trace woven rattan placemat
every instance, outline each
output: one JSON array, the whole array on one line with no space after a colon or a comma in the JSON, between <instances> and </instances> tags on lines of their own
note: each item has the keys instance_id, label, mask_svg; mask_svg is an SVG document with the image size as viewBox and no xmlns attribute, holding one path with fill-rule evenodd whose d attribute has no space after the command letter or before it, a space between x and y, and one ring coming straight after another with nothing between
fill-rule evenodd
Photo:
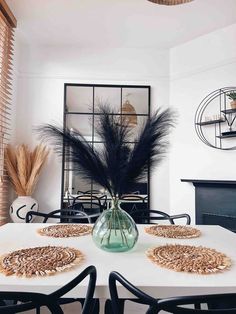
<instances>
[{"instance_id":1,"label":"woven rattan placemat","mask_svg":"<svg viewBox=\"0 0 236 314\"><path fill-rule=\"evenodd\" d=\"M145 228L146 233L161 237L172 238L180 238L178 239L192 238L199 237L201 234L200 230L197 229L192 227L187 226L175 225L154 225Z\"/></svg>"},{"instance_id":2,"label":"woven rattan placemat","mask_svg":"<svg viewBox=\"0 0 236 314\"><path fill-rule=\"evenodd\" d=\"M61 238L72 237L76 237L85 235L90 234L92 230L92 226L87 225L83 224L58 224L56 225L52 225L47 227L41 228L37 230L40 235L45 236L56 237Z\"/></svg>"},{"instance_id":3,"label":"woven rattan placemat","mask_svg":"<svg viewBox=\"0 0 236 314\"><path fill-rule=\"evenodd\" d=\"M21 277L25 277L42 276L56 274L57 272L61 272L81 263L84 258L83 254L79 250L72 248L68 247L52 246L44 246L42 247L36 247L23 249L15 251L0 257L0 272L1 272L8 276L11 275L15 275Z\"/></svg>"},{"instance_id":4,"label":"woven rattan placemat","mask_svg":"<svg viewBox=\"0 0 236 314\"><path fill-rule=\"evenodd\" d=\"M220 272L227 269L231 266L231 260L224 254L212 249L200 246L196 247L197 246L183 245L176 244L174 245L169 245L159 246L148 250L147 253L148 258L156 264L162 267L174 270L180 272L186 272L202 274L210 274Z\"/></svg>"}]
</instances>

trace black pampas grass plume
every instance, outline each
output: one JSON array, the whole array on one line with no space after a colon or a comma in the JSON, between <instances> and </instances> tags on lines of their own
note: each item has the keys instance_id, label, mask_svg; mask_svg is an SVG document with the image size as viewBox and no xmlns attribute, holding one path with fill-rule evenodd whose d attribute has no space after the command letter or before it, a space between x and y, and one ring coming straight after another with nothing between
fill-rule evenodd
<instances>
[{"instance_id":1,"label":"black pampas grass plume","mask_svg":"<svg viewBox=\"0 0 236 314\"><path fill-rule=\"evenodd\" d=\"M102 160L100 153L95 150L86 140L80 133L76 132L72 132L68 129L66 129L48 124L38 128L38 132L42 135L42 138L49 141L54 147L55 152L59 155L64 154L65 160L73 164L73 170L86 180L93 180L105 188L111 193L112 193L111 187L108 178L107 168Z\"/></svg>"},{"instance_id":2,"label":"black pampas grass plume","mask_svg":"<svg viewBox=\"0 0 236 314\"><path fill-rule=\"evenodd\" d=\"M86 180L92 180L108 190L111 196L120 196L131 189L147 173L149 166L151 169L154 165L158 165L165 155L167 151L168 145L167 137L170 130L174 125L176 117L175 113L169 109L160 112L159 110L149 118L143 126L139 135L135 140L135 144L133 148L129 145L131 132L129 127L124 121L121 125L120 117L115 115L107 105L100 105L100 111L101 115L98 116L96 130L101 139L104 144L103 150L99 151L86 141L80 132L72 132L68 129L65 129L51 125L45 125L39 128L40 133L53 145L56 152L60 155L64 154L66 160L73 163L73 169Z\"/></svg>"},{"instance_id":3,"label":"black pampas grass plume","mask_svg":"<svg viewBox=\"0 0 236 314\"><path fill-rule=\"evenodd\" d=\"M171 109L167 109L162 112L158 110L147 120L140 133L136 140L135 146L130 155L129 161L126 166L126 170L122 179L123 183L123 192L131 188L142 179L147 172L149 166L151 170L154 166L158 166L159 164L166 155L169 144L168 135L172 127L175 125L176 115Z\"/></svg>"}]
</instances>

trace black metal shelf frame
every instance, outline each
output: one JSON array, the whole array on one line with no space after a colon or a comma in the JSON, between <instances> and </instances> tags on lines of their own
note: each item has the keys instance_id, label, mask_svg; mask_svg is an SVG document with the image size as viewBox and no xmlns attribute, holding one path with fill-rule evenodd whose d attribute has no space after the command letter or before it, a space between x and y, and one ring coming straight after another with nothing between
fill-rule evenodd
<instances>
[{"instance_id":1,"label":"black metal shelf frame","mask_svg":"<svg viewBox=\"0 0 236 314\"><path fill-rule=\"evenodd\" d=\"M227 109L225 110L220 111L225 114L236 113L236 109Z\"/></svg>"},{"instance_id":2,"label":"black metal shelf frame","mask_svg":"<svg viewBox=\"0 0 236 314\"><path fill-rule=\"evenodd\" d=\"M208 125L212 125L213 124L225 122L227 120L219 119L217 120L213 120L207 121L196 123L196 124L201 126Z\"/></svg>"},{"instance_id":3,"label":"black metal shelf frame","mask_svg":"<svg viewBox=\"0 0 236 314\"><path fill-rule=\"evenodd\" d=\"M194 120L195 128L197 135L202 142L209 146L213 148L224 150L235 150L236 146L225 147L222 141L223 139L236 137L234 135L222 135L222 123L227 123L231 131L231 128L236 119L236 109L227 109L227 95L228 93L236 90L236 87L224 87L214 91L208 95L202 100L197 109ZM208 121L204 121L203 118L207 108L212 102L218 100L218 108L216 108L216 112L220 114L219 115L223 114L225 118L213 120ZM204 127L208 125L214 125L214 137L211 142L207 139L205 134L206 130Z\"/></svg>"},{"instance_id":4,"label":"black metal shelf frame","mask_svg":"<svg viewBox=\"0 0 236 314\"><path fill-rule=\"evenodd\" d=\"M100 87L107 88L116 88L120 89L120 112L114 113L114 115L123 116L132 116L132 114L123 114L121 109L123 104L123 89L147 89L147 113L142 113L136 112L135 116L145 117L150 118L151 89L150 85L127 85L93 84L84 84L64 83L64 111L63 118L64 130L67 126L67 116L72 115L84 115L91 116L92 128L92 135L91 133L92 140L88 142L94 146L94 144L102 144L102 141L95 140L95 127L94 125L95 121L95 117L101 115L101 113L95 111L95 90ZM91 88L92 92L92 106L87 112L71 111L68 110L67 101L67 93L69 87L77 87L75 86L82 87L87 87ZM73 171L73 169L67 167L65 157L64 155L65 147L63 147L62 162L62 170L61 193L61 206L63 206L63 200L65 192L65 172L69 171ZM150 171L148 168L147 179L147 188L148 200L150 200ZM126 143L135 144L135 140ZM91 190L93 190L93 182L91 182Z\"/></svg>"},{"instance_id":5,"label":"black metal shelf frame","mask_svg":"<svg viewBox=\"0 0 236 314\"><path fill-rule=\"evenodd\" d=\"M222 139L227 138L231 138L236 137L236 134L230 134L226 135L220 135L215 137Z\"/></svg>"}]
</instances>

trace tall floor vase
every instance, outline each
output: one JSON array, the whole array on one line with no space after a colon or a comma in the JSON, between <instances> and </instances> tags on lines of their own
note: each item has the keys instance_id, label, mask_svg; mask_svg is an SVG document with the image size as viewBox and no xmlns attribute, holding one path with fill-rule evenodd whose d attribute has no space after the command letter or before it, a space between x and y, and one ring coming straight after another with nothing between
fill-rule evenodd
<instances>
[{"instance_id":1,"label":"tall floor vase","mask_svg":"<svg viewBox=\"0 0 236 314\"><path fill-rule=\"evenodd\" d=\"M25 218L27 213L32 210L34 211L38 211L38 205L37 201L30 196L18 196L13 202L10 207L10 216L13 222L16 223L23 223L25 222Z\"/></svg>"},{"instance_id":2,"label":"tall floor vase","mask_svg":"<svg viewBox=\"0 0 236 314\"><path fill-rule=\"evenodd\" d=\"M113 199L111 208L103 212L99 217L95 223L93 228L92 235L93 240L97 247L109 252L122 252L131 250L135 245L138 239L138 232L137 227L134 221L130 215L126 212L120 208L120 201L117 199Z\"/></svg>"}]
</instances>

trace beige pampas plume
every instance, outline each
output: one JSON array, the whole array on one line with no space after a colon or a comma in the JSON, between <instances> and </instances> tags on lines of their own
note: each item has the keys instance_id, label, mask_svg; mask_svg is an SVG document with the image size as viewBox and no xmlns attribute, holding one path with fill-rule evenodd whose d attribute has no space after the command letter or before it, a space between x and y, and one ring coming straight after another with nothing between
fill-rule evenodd
<instances>
[{"instance_id":1,"label":"beige pampas plume","mask_svg":"<svg viewBox=\"0 0 236 314\"><path fill-rule=\"evenodd\" d=\"M22 144L15 148L10 145L7 146L5 150L5 159L7 171L10 179L17 195L20 196L31 196L34 191L37 182L43 165L47 158L49 151L46 147L41 144L36 146L32 153L29 149L27 145Z\"/></svg>"}]
</instances>

